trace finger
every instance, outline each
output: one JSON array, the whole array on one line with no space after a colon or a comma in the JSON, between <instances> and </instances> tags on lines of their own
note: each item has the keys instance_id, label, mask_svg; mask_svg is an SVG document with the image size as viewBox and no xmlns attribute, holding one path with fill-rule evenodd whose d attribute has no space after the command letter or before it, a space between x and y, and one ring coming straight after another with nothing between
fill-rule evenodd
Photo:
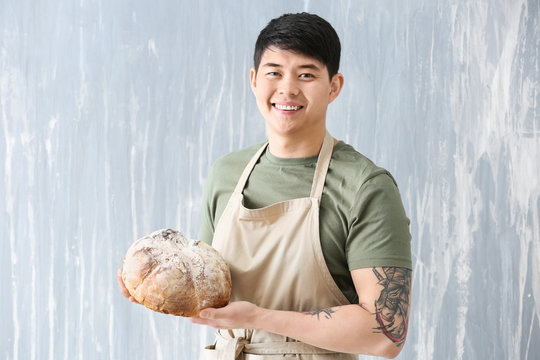
<instances>
[{"instance_id":1,"label":"finger","mask_svg":"<svg viewBox=\"0 0 540 360\"><path fill-rule=\"evenodd\" d=\"M121 268L117 270L117 281L120 286L121 284L121 288L125 286L124 285L122 277L122 270Z\"/></svg>"},{"instance_id":2,"label":"finger","mask_svg":"<svg viewBox=\"0 0 540 360\"><path fill-rule=\"evenodd\" d=\"M195 324L202 324L204 321L205 320L197 316L192 316L194 317L189 317L190 322L194 323Z\"/></svg>"},{"instance_id":3,"label":"finger","mask_svg":"<svg viewBox=\"0 0 540 360\"><path fill-rule=\"evenodd\" d=\"M209 310L203 309L205 310L202 310L199 314L198 318L205 319L209 318Z\"/></svg>"},{"instance_id":4,"label":"finger","mask_svg":"<svg viewBox=\"0 0 540 360\"><path fill-rule=\"evenodd\" d=\"M203 325L209 325L208 321L207 320L197 316L192 316L194 317L189 317L190 322L194 324Z\"/></svg>"},{"instance_id":5,"label":"finger","mask_svg":"<svg viewBox=\"0 0 540 360\"><path fill-rule=\"evenodd\" d=\"M218 317L217 310L218 309L210 308L206 308L202 310L201 310L199 314L199 317L203 319L215 319Z\"/></svg>"},{"instance_id":6,"label":"finger","mask_svg":"<svg viewBox=\"0 0 540 360\"><path fill-rule=\"evenodd\" d=\"M117 274L117 282L121 290L123 290L125 287L122 277L122 269L118 269Z\"/></svg>"},{"instance_id":7,"label":"finger","mask_svg":"<svg viewBox=\"0 0 540 360\"><path fill-rule=\"evenodd\" d=\"M122 269L118 269L117 274L117 280L120 290L122 293L126 298L130 298L131 296L131 295L125 285L122 278Z\"/></svg>"},{"instance_id":8,"label":"finger","mask_svg":"<svg viewBox=\"0 0 540 360\"><path fill-rule=\"evenodd\" d=\"M123 296L131 301L132 297L128 290L124 289L121 289L121 292Z\"/></svg>"},{"instance_id":9,"label":"finger","mask_svg":"<svg viewBox=\"0 0 540 360\"><path fill-rule=\"evenodd\" d=\"M209 326L215 329L219 329L220 328L218 325L218 324L211 320L202 318L200 317L194 316L189 318L190 322L194 324L201 325Z\"/></svg>"}]
</instances>

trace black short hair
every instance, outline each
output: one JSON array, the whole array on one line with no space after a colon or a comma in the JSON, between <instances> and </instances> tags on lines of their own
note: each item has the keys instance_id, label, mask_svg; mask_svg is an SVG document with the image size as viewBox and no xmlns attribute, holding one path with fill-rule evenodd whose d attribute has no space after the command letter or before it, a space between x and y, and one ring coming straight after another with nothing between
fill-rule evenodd
<instances>
[{"instance_id":1,"label":"black short hair","mask_svg":"<svg viewBox=\"0 0 540 360\"><path fill-rule=\"evenodd\" d=\"M317 15L304 12L295 14L285 14L270 21L264 29L262 29L256 41L254 53L254 67L257 72L264 51L268 48L273 46L283 50L288 50L300 53L318 60L326 66L331 79L339 70L340 57L341 47L339 38L335 30L330 23Z\"/></svg>"}]
</instances>

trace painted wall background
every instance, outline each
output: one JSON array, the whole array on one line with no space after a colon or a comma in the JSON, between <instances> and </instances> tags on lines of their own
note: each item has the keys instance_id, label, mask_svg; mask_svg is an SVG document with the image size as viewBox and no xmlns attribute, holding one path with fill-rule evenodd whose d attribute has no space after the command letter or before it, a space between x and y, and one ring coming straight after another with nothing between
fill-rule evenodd
<instances>
[{"instance_id":1,"label":"painted wall background","mask_svg":"<svg viewBox=\"0 0 540 360\"><path fill-rule=\"evenodd\" d=\"M322 15L334 25L342 40L342 71L346 80L342 95L330 107L328 126L334 136L351 144L394 174L399 184L413 233L414 288L409 337L400 359L539 359L540 353L540 9L538 0L504 1L441 0L393 1L207 1L0 0L0 284L0 357L7 359L196 359L200 347L211 342L211 331L191 325L187 320L155 313L126 301L117 289L115 273L130 242L156 229L173 226L194 239L199 234L202 189L211 164L219 155L264 140L264 127L249 88L248 75L254 42L261 28L277 14L306 10Z\"/></svg>"}]
</instances>

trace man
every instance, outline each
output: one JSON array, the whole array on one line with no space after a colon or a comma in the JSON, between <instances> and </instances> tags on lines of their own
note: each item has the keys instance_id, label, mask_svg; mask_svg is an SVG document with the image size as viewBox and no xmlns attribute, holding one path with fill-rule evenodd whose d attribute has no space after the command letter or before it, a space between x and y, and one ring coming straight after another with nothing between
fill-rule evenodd
<instances>
[{"instance_id":1,"label":"man","mask_svg":"<svg viewBox=\"0 0 540 360\"><path fill-rule=\"evenodd\" d=\"M355 359L357 353L391 357L398 356L406 339L410 297L411 267L409 221L404 211L398 189L391 175L348 145L331 137L326 130L326 113L328 105L338 97L345 79L339 72L340 40L330 24L315 14L285 14L271 21L260 33L255 46L254 65L250 72L250 82L259 109L265 120L268 141L224 156L214 165L205 190L203 220L199 240L209 243L221 252L230 267L233 287L230 305L219 309L205 309L191 322L218 328L216 343L204 350L207 359L282 359L286 355L299 359Z\"/></svg>"},{"instance_id":2,"label":"man","mask_svg":"<svg viewBox=\"0 0 540 360\"><path fill-rule=\"evenodd\" d=\"M242 352L254 359L271 359L288 354L303 359L353 359L357 353L394 357L399 353L406 338L410 296L411 268L409 221L405 214L397 187L391 175L354 150L351 146L333 139L326 131L326 113L328 105L338 96L345 80L338 71L340 56L340 40L330 24L315 14L285 14L273 20L261 31L255 47L254 66L250 72L250 82L259 109L265 120L268 144L254 146L225 156L214 164L205 192L205 205L200 240L210 243L219 250L230 265L233 285L232 302L224 308L203 310L192 322L219 328L216 344L206 350L211 358L234 358Z\"/></svg>"}]
</instances>

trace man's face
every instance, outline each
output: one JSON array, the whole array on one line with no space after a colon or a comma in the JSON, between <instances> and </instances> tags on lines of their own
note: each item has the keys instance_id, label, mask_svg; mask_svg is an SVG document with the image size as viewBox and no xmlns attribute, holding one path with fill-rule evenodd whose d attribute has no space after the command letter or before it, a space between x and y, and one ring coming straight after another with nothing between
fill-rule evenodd
<instances>
[{"instance_id":1,"label":"man's face","mask_svg":"<svg viewBox=\"0 0 540 360\"><path fill-rule=\"evenodd\" d=\"M336 98L343 83L343 78L341 74L337 74L330 80L326 66L317 60L307 56L286 50L270 47L264 51L258 70L251 69L250 77L251 85L259 109L266 121L267 131L283 136L308 136L314 132L319 132L325 129L326 112L328 104Z\"/></svg>"}]
</instances>

